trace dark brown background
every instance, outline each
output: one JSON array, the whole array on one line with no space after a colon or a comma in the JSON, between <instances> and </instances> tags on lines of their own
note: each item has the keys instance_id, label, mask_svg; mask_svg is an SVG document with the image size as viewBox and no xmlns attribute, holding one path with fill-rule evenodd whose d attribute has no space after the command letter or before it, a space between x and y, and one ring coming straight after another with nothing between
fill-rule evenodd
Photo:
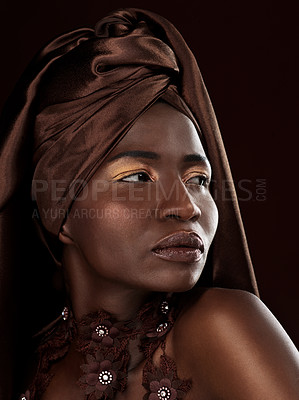
<instances>
[{"instance_id":1,"label":"dark brown background","mask_svg":"<svg viewBox=\"0 0 299 400\"><path fill-rule=\"evenodd\" d=\"M251 198L246 200L248 193L239 188L240 204L262 299L275 315L299 347L299 334L298 313L299 299L298 288L299 282L297 205L298 201L298 149L296 139L298 132L298 63L296 68L295 55L298 51L298 36L295 31L297 23L295 3L263 1L191 1L116 1L105 2L88 0L58 1L47 2L27 0L18 2L5 1L1 8L0 41L1 51L1 82L0 107L2 105L22 71L37 50L56 35L81 26L92 26L107 12L120 7L130 6L149 9L168 18L181 32L197 58L215 108L236 183L251 191ZM263 202L256 199L256 179L264 179L266 183L266 198Z\"/></svg>"}]
</instances>

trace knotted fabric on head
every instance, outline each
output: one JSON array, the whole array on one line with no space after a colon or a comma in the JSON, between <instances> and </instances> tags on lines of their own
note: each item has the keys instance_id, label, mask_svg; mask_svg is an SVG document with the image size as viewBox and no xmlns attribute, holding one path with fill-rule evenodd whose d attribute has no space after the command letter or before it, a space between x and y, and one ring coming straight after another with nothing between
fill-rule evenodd
<instances>
[{"instance_id":1,"label":"knotted fabric on head","mask_svg":"<svg viewBox=\"0 0 299 400\"><path fill-rule=\"evenodd\" d=\"M1 121L1 159L0 178L2 187L0 198L2 247L1 280L1 313L7 319L9 314L4 312L4 306L10 298L16 240L14 227L18 220L17 216L27 216L27 224L31 219L31 192L37 206L42 228L48 237L56 238L73 202L105 158L123 137L139 116L160 98L165 100L193 119L212 166L214 186L214 196L219 212L219 223L210 258L212 285L222 287L242 289L257 293L256 285L229 166L214 112L195 58L180 34L172 24L164 18L151 12L138 9L128 8L113 12L99 22L94 29L80 29L63 35L54 40L41 50L26 70L4 110ZM10 282L9 286L2 282Z\"/></svg>"}]
</instances>

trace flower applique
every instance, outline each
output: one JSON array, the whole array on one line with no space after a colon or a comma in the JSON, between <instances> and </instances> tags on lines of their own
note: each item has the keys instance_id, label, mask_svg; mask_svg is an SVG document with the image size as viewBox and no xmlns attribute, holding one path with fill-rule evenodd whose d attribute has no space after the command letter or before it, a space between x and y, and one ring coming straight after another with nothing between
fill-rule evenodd
<instances>
[{"instance_id":1,"label":"flower applique","mask_svg":"<svg viewBox=\"0 0 299 400\"><path fill-rule=\"evenodd\" d=\"M106 348L119 347L121 338L124 334L124 328L122 323L110 321L108 318L108 314L104 312L94 313L88 315L77 324L77 328L79 333L78 340L78 346L81 351L86 354L93 353L101 347Z\"/></svg>"},{"instance_id":2,"label":"flower applique","mask_svg":"<svg viewBox=\"0 0 299 400\"><path fill-rule=\"evenodd\" d=\"M156 338L161 338L169 332L169 331L172 327L174 323L174 319L170 312L170 306L168 301L164 300L160 305L159 310L163 317L162 319L160 318L157 322L157 324L155 328L150 328L146 334L146 337L149 338L155 339Z\"/></svg>"},{"instance_id":3,"label":"flower applique","mask_svg":"<svg viewBox=\"0 0 299 400\"><path fill-rule=\"evenodd\" d=\"M147 391L142 400L171 400L182 399L186 394L189 389L188 384L186 386L186 382L174 377L173 371L166 375L164 374L161 369L157 369L155 375L149 372L146 374L148 383L143 384Z\"/></svg>"},{"instance_id":4,"label":"flower applique","mask_svg":"<svg viewBox=\"0 0 299 400\"><path fill-rule=\"evenodd\" d=\"M30 392L28 389L25 393L20 395L19 400L30 400Z\"/></svg>"},{"instance_id":5,"label":"flower applique","mask_svg":"<svg viewBox=\"0 0 299 400\"><path fill-rule=\"evenodd\" d=\"M126 379L126 373L121 370L123 362L114 360L112 355L108 354L105 358L101 351L96 351L95 357L89 354L86 357L87 364L80 365L84 373L79 380L79 384L85 391L85 395L91 395L87 398L91 400L108 399L113 399L115 390L120 390L123 385L121 385L121 381Z\"/></svg>"},{"instance_id":6,"label":"flower applique","mask_svg":"<svg viewBox=\"0 0 299 400\"><path fill-rule=\"evenodd\" d=\"M89 325L92 331L91 337L94 342L103 344L104 345L108 347L112 347L116 338L120 335L120 331L117 327L113 326L111 322L109 320L105 320L101 322L93 322Z\"/></svg>"},{"instance_id":7,"label":"flower applique","mask_svg":"<svg viewBox=\"0 0 299 400\"><path fill-rule=\"evenodd\" d=\"M168 322L163 322L159 324L158 325L158 326L147 333L146 336L149 338L159 338L163 336L170 330L171 324Z\"/></svg>"},{"instance_id":8,"label":"flower applique","mask_svg":"<svg viewBox=\"0 0 299 400\"><path fill-rule=\"evenodd\" d=\"M165 354L166 344L164 340L161 346L163 353L160 357L160 363L159 367L155 366L150 358L148 359L143 371L143 386L147 389L147 393L144 395L143 400L176 400L183 399L188 391L191 389L192 383L190 379L184 380L179 379L176 366L175 361Z\"/></svg>"}]
</instances>

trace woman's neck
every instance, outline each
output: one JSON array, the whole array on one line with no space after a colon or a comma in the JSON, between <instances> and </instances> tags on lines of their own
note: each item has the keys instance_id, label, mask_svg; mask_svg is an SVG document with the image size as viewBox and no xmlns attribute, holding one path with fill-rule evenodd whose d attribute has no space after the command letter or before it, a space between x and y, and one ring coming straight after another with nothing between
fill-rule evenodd
<instances>
[{"instance_id":1,"label":"woman's neck","mask_svg":"<svg viewBox=\"0 0 299 400\"><path fill-rule=\"evenodd\" d=\"M70 296L72 307L72 309L75 319L80 319L82 316L95 311L103 310L107 312L118 321L124 321L134 318L144 303L148 300L149 296L148 294L141 293L137 293L135 289L126 289L122 287L118 287L114 283L110 285L109 282L102 281L96 284L96 287L92 287L88 286L88 290L85 290L84 285L80 285L80 287L73 287L70 292Z\"/></svg>"},{"instance_id":2,"label":"woman's neck","mask_svg":"<svg viewBox=\"0 0 299 400\"><path fill-rule=\"evenodd\" d=\"M142 305L150 299L151 294L144 290L128 287L118 282L106 280L98 276L97 273L90 268L86 268L71 257L67 256L63 258L63 266L67 288L69 293L73 314L75 319L79 319L83 316L91 312L102 310L106 311L119 321L124 321L134 318Z\"/></svg>"}]
</instances>

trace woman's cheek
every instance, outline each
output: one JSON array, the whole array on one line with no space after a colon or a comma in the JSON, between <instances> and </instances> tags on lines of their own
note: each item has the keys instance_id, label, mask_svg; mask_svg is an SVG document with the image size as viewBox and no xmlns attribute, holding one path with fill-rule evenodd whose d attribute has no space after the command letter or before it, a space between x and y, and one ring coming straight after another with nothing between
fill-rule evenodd
<instances>
[{"instance_id":1,"label":"woman's cheek","mask_svg":"<svg viewBox=\"0 0 299 400\"><path fill-rule=\"evenodd\" d=\"M210 195L207 201L207 209L208 211L206 215L207 220L208 232L207 231L209 238L210 236L210 243L211 243L214 237L217 230L218 225L219 217L218 209L214 200L211 195Z\"/></svg>"},{"instance_id":2,"label":"woman's cheek","mask_svg":"<svg viewBox=\"0 0 299 400\"><path fill-rule=\"evenodd\" d=\"M135 204L135 202L131 201L111 201L105 205L104 210L105 215L104 220L104 224L107 226L108 230L112 230L118 232L124 233L132 226L136 224L136 222L140 222L140 218L142 218L142 209L140 208L142 204L140 202Z\"/></svg>"}]
</instances>

